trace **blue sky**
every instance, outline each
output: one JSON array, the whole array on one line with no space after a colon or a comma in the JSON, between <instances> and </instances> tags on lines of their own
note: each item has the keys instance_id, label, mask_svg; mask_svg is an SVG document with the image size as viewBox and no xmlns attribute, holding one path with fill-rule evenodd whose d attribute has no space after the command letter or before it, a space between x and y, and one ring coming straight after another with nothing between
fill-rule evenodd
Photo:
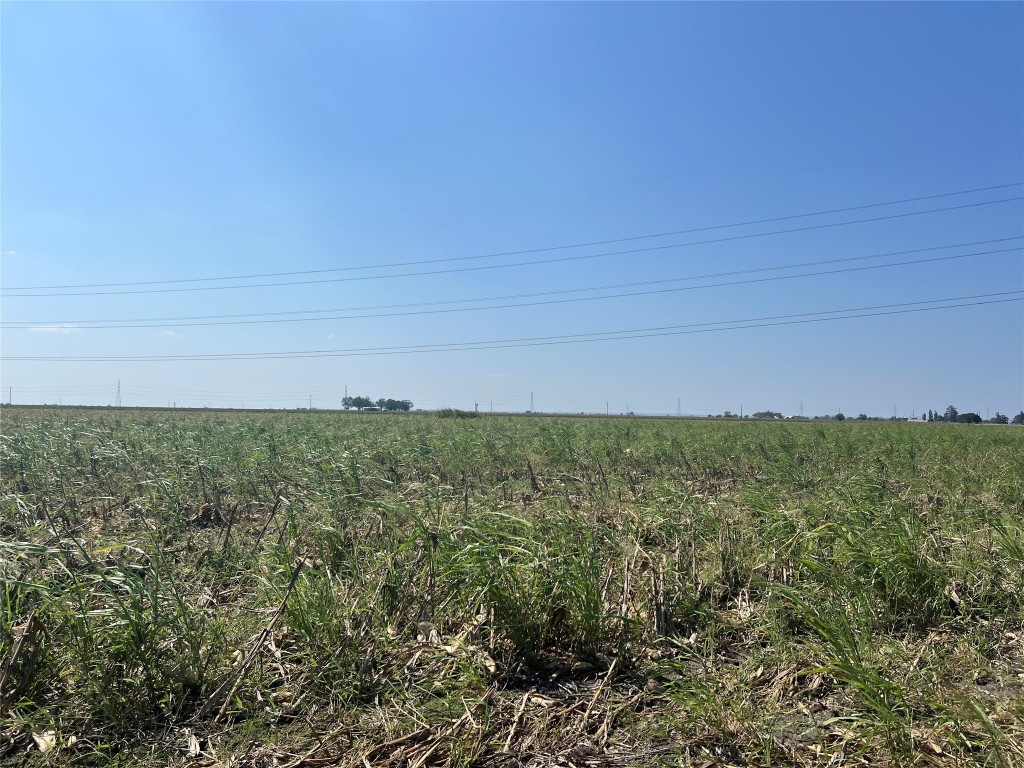
<instances>
[{"instance_id":1,"label":"blue sky","mask_svg":"<svg viewBox=\"0 0 1024 768\"><path fill-rule=\"evenodd\" d=\"M120 379L125 404L288 406L336 406L343 392L412 399L417 405L528 409L578 411L715 413L731 410L892 415L946 408L1015 413L1024 406L1024 310L1020 301L895 315L595 342L425 353L244 360L39 361L31 357L129 357L365 349L558 336L754 319L1024 290L1022 205L1020 185L842 213L629 242L410 267L120 288L20 290L26 287L158 281L346 268L480 256L740 223L1010 184L1024 180L1024 6L1017 4L412 4L256 3L3 4L0 175L3 389L19 402L110 403ZM703 288L553 304L537 301L654 290L652 286L486 302L464 300L579 290L1003 239L998 243L823 266L750 273L745 279L953 256L963 258L735 285L736 277L656 285ZM207 326L95 327L139 319L247 314L257 321L311 316L266 314L427 303L463 303L342 313L377 317ZM367 279L247 288L226 286L342 277ZM781 234L768 232L884 216L888 219ZM393 275L472 266L496 268L401 277ZM679 246L610 256L594 255L652 245ZM102 295L26 295L94 291Z\"/></svg>"}]
</instances>

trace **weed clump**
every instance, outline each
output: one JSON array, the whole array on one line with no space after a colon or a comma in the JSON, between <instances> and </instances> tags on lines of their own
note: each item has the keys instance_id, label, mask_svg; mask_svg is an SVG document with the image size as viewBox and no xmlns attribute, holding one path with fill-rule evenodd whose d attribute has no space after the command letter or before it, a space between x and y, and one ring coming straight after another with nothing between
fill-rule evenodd
<instances>
[{"instance_id":1,"label":"weed clump","mask_svg":"<svg viewBox=\"0 0 1024 768\"><path fill-rule=\"evenodd\" d=\"M468 419L477 418L481 415L476 411L469 411L452 408L443 408L436 411L436 417L443 419Z\"/></svg>"}]
</instances>

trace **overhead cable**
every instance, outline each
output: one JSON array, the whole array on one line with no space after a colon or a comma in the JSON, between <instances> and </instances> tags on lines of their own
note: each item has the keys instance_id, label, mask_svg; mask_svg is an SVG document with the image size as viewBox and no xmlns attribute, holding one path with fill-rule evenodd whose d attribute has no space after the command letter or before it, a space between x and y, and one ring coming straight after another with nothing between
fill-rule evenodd
<instances>
[{"instance_id":1,"label":"overhead cable","mask_svg":"<svg viewBox=\"0 0 1024 768\"><path fill-rule=\"evenodd\" d=\"M549 336L439 344L295 351L178 355L78 356L6 356L0 359L10 361L57 362L164 362L287 359L370 356L530 347L643 338L812 323L846 319L892 315L974 306L990 305L1024 300L1024 289L968 296L813 312L659 327ZM942 302L941 306L922 306Z\"/></svg>"},{"instance_id":2,"label":"overhead cable","mask_svg":"<svg viewBox=\"0 0 1024 768\"><path fill-rule=\"evenodd\" d=\"M329 315L313 317L257 319L136 324L131 323L87 325L88 330L108 329L179 328L336 321L422 315L459 313L597 301L735 286L831 275L915 265L1021 251L1021 247L941 256L888 263L795 274L745 279L698 285L692 285L590 296L578 296L571 298L548 298L534 301L478 306L396 311L354 315ZM57 327L70 324L50 322L31 325L6 323L0 326L5 329L21 328L31 330L35 327ZM675 281L702 279L699 277L675 278ZM742 270L744 273L764 270Z\"/></svg>"},{"instance_id":3,"label":"overhead cable","mask_svg":"<svg viewBox=\"0 0 1024 768\"><path fill-rule=\"evenodd\" d=\"M928 214L973 208L1023 200L1022 196L1006 198L946 207L802 227L680 243L652 246L641 248L500 264L392 274L299 281L273 282L233 285L112 291L99 291L11 294L5 298L71 296L128 295L244 289L388 279L457 273L585 260L603 257L646 252L741 240L806 231L811 231L878 221L892 220ZM557 246L538 250L552 250L579 246ZM647 235L627 239L639 239L666 235ZM456 259L437 260L446 261L485 257L460 257ZM23 288L10 290L28 290Z\"/></svg>"},{"instance_id":4,"label":"overhead cable","mask_svg":"<svg viewBox=\"0 0 1024 768\"><path fill-rule=\"evenodd\" d=\"M9 321L1 325L6 328L41 326L74 325L92 328L113 327L164 327L168 324L184 321L223 320L282 317L290 315L308 315L416 308L523 299L639 287L791 269L837 263L843 263L998 243L1024 239L1024 234L1006 237L925 247L861 256L839 258L705 274L589 287L582 287L497 296L454 299L432 301L347 307L264 312L156 317L142 317L95 319L62 319ZM967 256L1001 252L1003 251L986 251L979 254L963 254ZM128 323L139 323L146 325L129 326Z\"/></svg>"}]
</instances>

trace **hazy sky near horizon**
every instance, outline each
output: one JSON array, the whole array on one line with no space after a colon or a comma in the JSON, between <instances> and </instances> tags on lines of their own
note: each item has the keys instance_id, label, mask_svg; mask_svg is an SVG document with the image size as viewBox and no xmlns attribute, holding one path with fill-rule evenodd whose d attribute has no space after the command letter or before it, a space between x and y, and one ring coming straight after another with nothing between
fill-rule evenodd
<instances>
[{"instance_id":1,"label":"hazy sky near horizon","mask_svg":"<svg viewBox=\"0 0 1024 768\"><path fill-rule=\"evenodd\" d=\"M1024 12L1021 3L654 3L650 4L4 3L0 11L0 263L3 401L112 404L119 379L126 405L337 406L343 393L413 399L417 406L527 410L568 411L719 413L726 410L892 415L946 408L1015 413L1024 407L1024 302L1024 239ZM853 309L876 316L817 321L821 313ZM971 306L916 312L938 301ZM263 356L310 351L317 357Z\"/></svg>"}]
</instances>

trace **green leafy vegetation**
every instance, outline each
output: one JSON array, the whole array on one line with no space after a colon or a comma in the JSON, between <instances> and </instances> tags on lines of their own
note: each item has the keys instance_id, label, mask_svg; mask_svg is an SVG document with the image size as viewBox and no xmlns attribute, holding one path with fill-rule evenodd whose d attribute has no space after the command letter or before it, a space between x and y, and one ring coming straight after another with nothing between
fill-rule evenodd
<instances>
[{"instance_id":1,"label":"green leafy vegetation","mask_svg":"<svg viewBox=\"0 0 1024 768\"><path fill-rule=\"evenodd\" d=\"M0 763L59 765L317 766L928 765L1011 766L1024 760L1024 433L1018 427L888 423L494 417L440 419L425 415L48 410L4 409L0 455Z\"/></svg>"}]
</instances>

